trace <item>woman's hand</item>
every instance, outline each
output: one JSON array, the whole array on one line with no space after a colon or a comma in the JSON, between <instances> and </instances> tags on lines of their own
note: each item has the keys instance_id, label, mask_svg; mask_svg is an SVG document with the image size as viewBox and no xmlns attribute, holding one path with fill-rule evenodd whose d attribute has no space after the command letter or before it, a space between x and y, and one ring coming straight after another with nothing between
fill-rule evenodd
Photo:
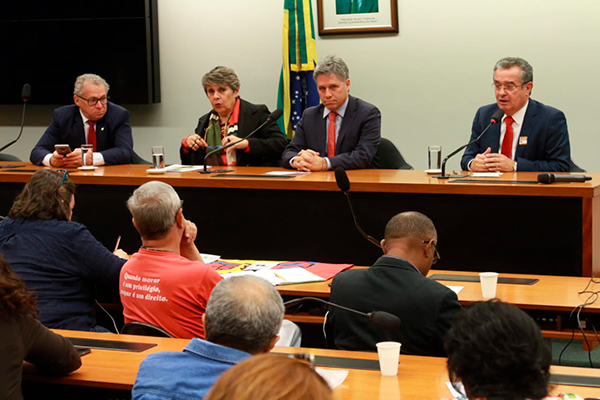
<instances>
[{"instance_id":1,"label":"woman's hand","mask_svg":"<svg viewBox=\"0 0 600 400\"><path fill-rule=\"evenodd\" d=\"M225 136L222 140L222 145L224 146L233 142L236 143L230 146L232 147L227 148L226 151L228 153L235 150L242 150L246 149L249 145L249 143L247 139L241 139L238 137L234 135L227 135L229 136Z\"/></svg>"},{"instance_id":2,"label":"woman's hand","mask_svg":"<svg viewBox=\"0 0 600 400\"><path fill-rule=\"evenodd\" d=\"M195 151L202 147L204 148L208 146L205 140L197 134L191 134L193 135L189 135L186 139L186 143L187 147Z\"/></svg>"}]
</instances>

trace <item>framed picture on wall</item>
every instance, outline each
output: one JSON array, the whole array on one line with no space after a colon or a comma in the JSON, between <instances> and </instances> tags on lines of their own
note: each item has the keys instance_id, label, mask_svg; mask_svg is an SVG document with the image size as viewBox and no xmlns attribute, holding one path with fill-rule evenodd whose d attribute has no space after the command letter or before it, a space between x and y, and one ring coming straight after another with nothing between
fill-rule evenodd
<instances>
[{"instance_id":1,"label":"framed picture on wall","mask_svg":"<svg viewBox=\"0 0 600 400\"><path fill-rule=\"evenodd\" d=\"M317 0L318 21L319 35L363 33L398 33L398 17L397 0Z\"/></svg>"}]
</instances>

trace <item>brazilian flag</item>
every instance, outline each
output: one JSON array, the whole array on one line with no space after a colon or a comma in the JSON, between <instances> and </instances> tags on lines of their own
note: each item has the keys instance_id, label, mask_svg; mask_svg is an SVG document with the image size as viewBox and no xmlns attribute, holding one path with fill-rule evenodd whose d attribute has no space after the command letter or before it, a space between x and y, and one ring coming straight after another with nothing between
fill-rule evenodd
<instances>
[{"instance_id":1,"label":"brazilian flag","mask_svg":"<svg viewBox=\"0 0 600 400\"><path fill-rule=\"evenodd\" d=\"M316 44L312 14L311 0L284 0L283 38L282 42L283 54L283 63L280 77L277 107L284 110L284 114L277 122L281 131L285 133L288 139L292 139L297 125L305 109L320 104L316 84L313 79L313 73L317 61Z\"/></svg>"}]
</instances>

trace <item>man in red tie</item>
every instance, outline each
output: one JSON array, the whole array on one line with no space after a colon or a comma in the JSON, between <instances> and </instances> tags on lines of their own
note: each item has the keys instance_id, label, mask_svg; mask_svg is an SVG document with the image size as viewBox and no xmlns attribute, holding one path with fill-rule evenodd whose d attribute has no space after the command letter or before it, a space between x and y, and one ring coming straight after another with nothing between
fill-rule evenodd
<instances>
[{"instance_id":1,"label":"man in red tie","mask_svg":"<svg viewBox=\"0 0 600 400\"><path fill-rule=\"evenodd\" d=\"M316 82L321 101L320 105L305 110L297 126L294 137L284 151L282 158L282 166L303 171L321 171L335 169L339 166L345 169L360 169L378 167L378 161L376 154L381 138L381 114L377 107L362 100L349 95L350 83L348 67L341 58L333 56L325 56L315 69L313 76Z\"/></svg>"},{"instance_id":2,"label":"man in red tie","mask_svg":"<svg viewBox=\"0 0 600 400\"><path fill-rule=\"evenodd\" d=\"M102 78L94 74L85 74L78 77L75 82L73 99L75 104L58 108L54 112L52 122L32 151L30 157L31 162L35 164L57 167L82 165L81 144L89 144L93 146L93 152L88 152L87 165L105 165L130 163L133 150L133 142L130 121L130 114L126 109L108 101L109 84ZM54 150L55 144L68 144L72 151L63 156Z\"/></svg>"},{"instance_id":3,"label":"man in red tie","mask_svg":"<svg viewBox=\"0 0 600 400\"><path fill-rule=\"evenodd\" d=\"M570 146L566 118L560 110L550 107L530 98L533 87L533 69L525 59L509 57L496 62L492 86L495 93L496 103L482 107L478 110L473 123L471 140L475 139L487 126L493 113L500 108L505 112L502 122L493 126L483 136L480 141L467 147L461 162L462 169L476 172L499 171L503 172L524 171L568 172L570 164Z\"/></svg>"}]
</instances>

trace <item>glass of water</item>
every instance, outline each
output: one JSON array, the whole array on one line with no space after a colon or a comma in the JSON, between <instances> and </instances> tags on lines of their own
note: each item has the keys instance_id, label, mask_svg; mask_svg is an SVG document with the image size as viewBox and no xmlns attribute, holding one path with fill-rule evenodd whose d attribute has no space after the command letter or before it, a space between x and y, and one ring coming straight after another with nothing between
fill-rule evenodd
<instances>
[{"instance_id":1,"label":"glass of water","mask_svg":"<svg viewBox=\"0 0 600 400\"><path fill-rule=\"evenodd\" d=\"M441 169L441 161L442 147L440 146L428 146L428 164L429 170L437 170Z\"/></svg>"},{"instance_id":2,"label":"glass of water","mask_svg":"<svg viewBox=\"0 0 600 400\"><path fill-rule=\"evenodd\" d=\"M164 146L153 146L152 149L152 167L155 169L161 169L165 168Z\"/></svg>"}]
</instances>

